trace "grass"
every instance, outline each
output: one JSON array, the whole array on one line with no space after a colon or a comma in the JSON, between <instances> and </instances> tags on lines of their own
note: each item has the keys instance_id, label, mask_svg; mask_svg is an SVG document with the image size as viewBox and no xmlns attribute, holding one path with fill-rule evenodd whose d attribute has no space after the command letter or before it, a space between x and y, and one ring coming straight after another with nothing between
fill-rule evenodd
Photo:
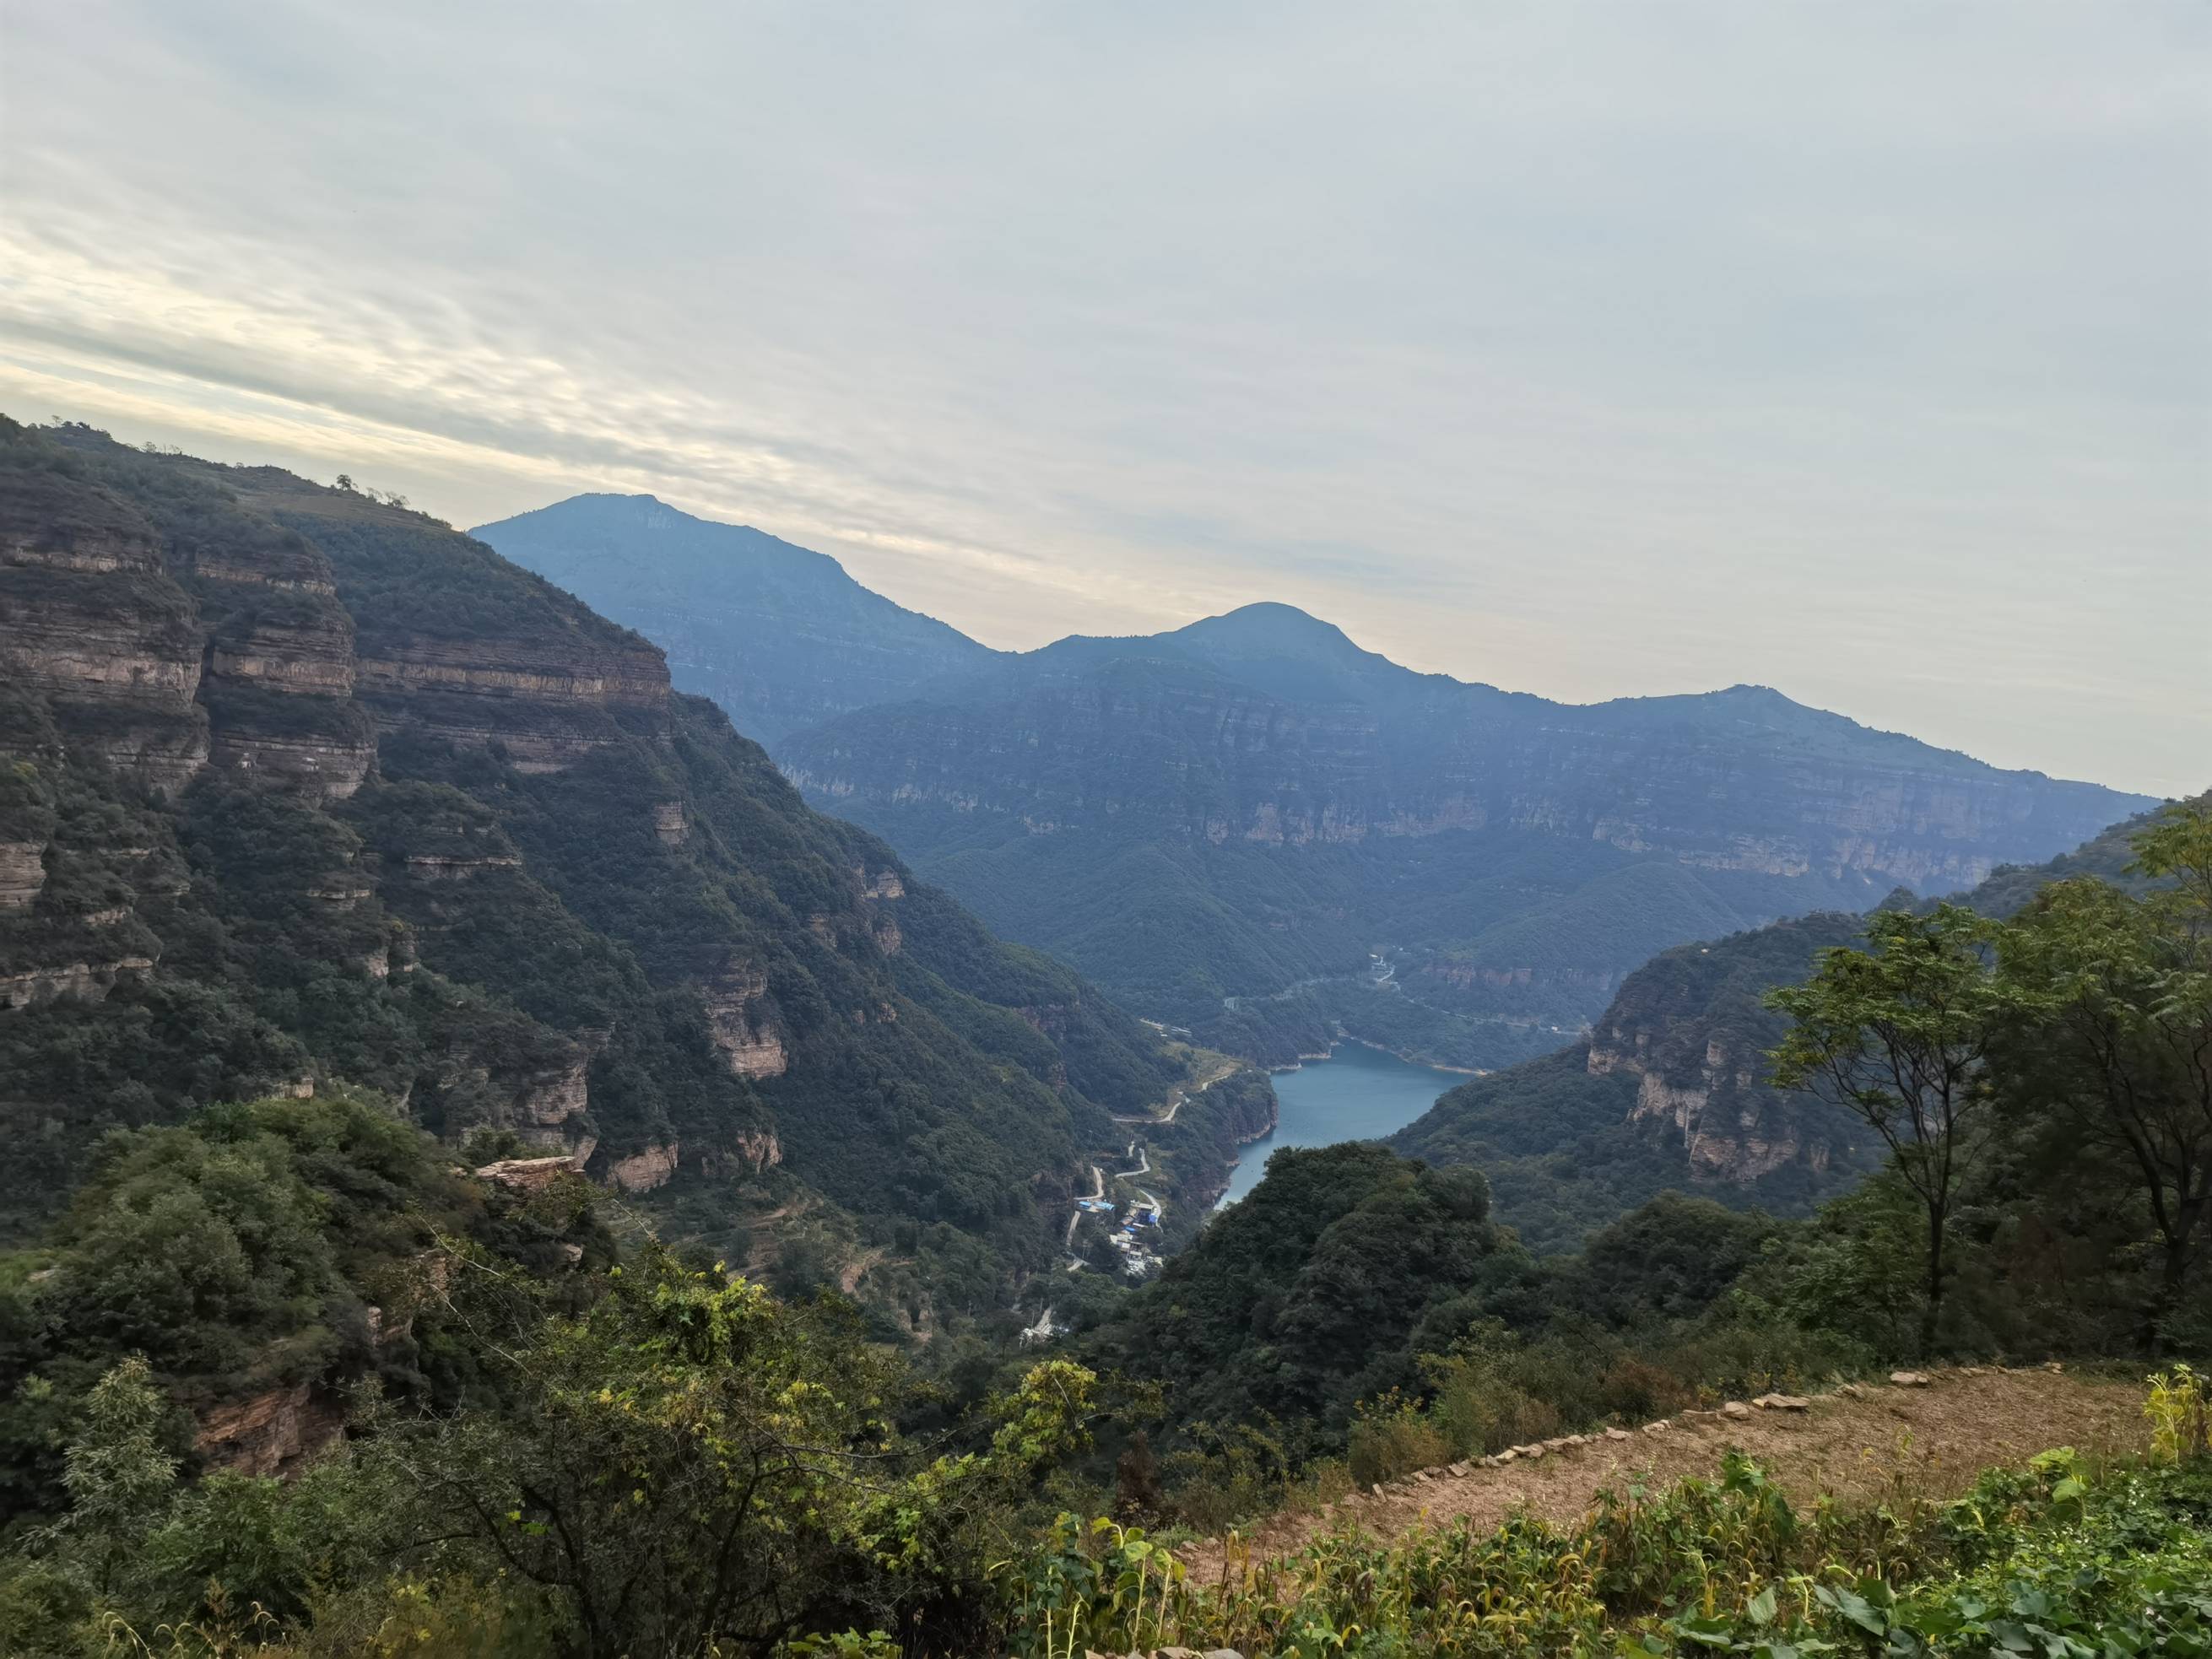
<instances>
[{"instance_id":1,"label":"grass","mask_svg":"<svg viewBox=\"0 0 2212 1659\"><path fill-rule=\"evenodd\" d=\"M1795 1506L1760 1462L1731 1449L1716 1478L1608 1488L1579 1520L1561 1525L1522 1509L1495 1525L1462 1517L1381 1541L1349 1516L1289 1554L1268 1557L1234 1543L1205 1583L1141 1531L1064 1516L1044 1550L1004 1570L1018 1655L1227 1646L1249 1656L1747 1653L1774 1659L1823 1652L1921 1656L2028 1652L2057 1656L2212 1655L2212 1459L2204 1440L2204 1383L2183 1370L2154 1382L2151 1455L2102 1459L2061 1448L1981 1475L1962 1496L1941 1498L1933 1474L1906 1460L1866 1497Z\"/></svg>"}]
</instances>

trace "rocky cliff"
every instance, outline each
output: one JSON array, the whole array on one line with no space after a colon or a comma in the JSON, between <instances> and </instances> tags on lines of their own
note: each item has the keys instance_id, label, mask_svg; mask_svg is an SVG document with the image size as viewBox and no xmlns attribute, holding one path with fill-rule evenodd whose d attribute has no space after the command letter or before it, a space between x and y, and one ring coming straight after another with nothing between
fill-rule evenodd
<instances>
[{"instance_id":1,"label":"rocky cliff","mask_svg":"<svg viewBox=\"0 0 2212 1659\"><path fill-rule=\"evenodd\" d=\"M1626 977L1583 1042L1454 1090L1391 1141L1401 1152L1440 1162L1479 1164L1491 1173L1504 1204L1543 1202L1559 1208L1559 1181L1594 1194L1591 1207L1629 1208L1668 1184L1697 1186L1780 1210L1797 1209L1848 1185L1879 1160L1882 1149L1856 1120L1805 1095L1771 1088L1765 1056L1784 1036L1787 1022L1762 1006L1767 991L1805 978L1820 951L1858 942L1861 918L1826 912L1666 951ZM2037 866L2002 868L1959 900L1988 915L2010 915L2047 881L2086 874L2130 884L2129 837L2144 821L2139 817L2110 827L2071 852Z\"/></svg>"},{"instance_id":2,"label":"rocky cliff","mask_svg":"<svg viewBox=\"0 0 2212 1659\"><path fill-rule=\"evenodd\" d=\"M1059 1218L1036 1195L1073 1186L1084 1153L1116 1143L1109 1115L1162 1097L1177 1073L1150 1036L1061 968L1002 945L868 836L817 815L711 705L673 693L660 652L541 580L416 513L277 472L129 451L85 428L9 428L0 440L0 1124L20 1151L5 1191L20 1225L64 1191L106 1127L169 1120L205 1100L367 1084L441 1136L510 1156L551 1156L714 1233L754 1182L777 1182L855 1238L969 1239L957 1283L938 1284L940 1255L912 1249L878 1274L950 1313L1008 1293L992 1276L1049 1256ZM283 1457L284 1432L246 1423L220 1437L249 1466Z\"/></svg>"},{"instance_id":3,"label":"rocky cliff","mask_svg":"<svg viewBox=\"0 0 2212 1659\"><path fill-rule=\"evenodd\" d=\"M1261 605L1153 640L1066 641L1012 664L933 687L927 701L864 712L792 737L778 754L803 789L851 804L929 808L1019 820L1025 833L1062 833L1111 822L1142 823L1197 841L1301 848L1501 829L1601 843L1634 855L1658 852L1692 868L1784 878L1863 876L1928 890L1970 885L2002 861L2047 857L2148 802L2115 791L1997 769L1798 705L1763 687L1574 708L1395 668L1309 617L1290 626ZM1231 649L1255 635L1279 641L1279 656ZM1323 672L1340 651L1361 659L1358 677Z\"/></svg>"},{"instance_id":4,"label":"rocky cliff","mask_svg":"<svg viewBox=\"0 0 2212 1659\"><path fill-rule=\"evenodd\" d=\"M1795 1163L1815 1186L1838 1164L1838 1174L1856 1174L1877 1152L1855 1122L1802 1096L1778 1092L1768 1085L1765 1054L1783 1036L1787 1023L1760 1005L1767 989L1802 977L1820 950L1851 944L1859 937L1858 918L1821 913L1704 945L1676 947L1632 974L1592 1030L1583 1063L1590 1077L1624 1074L1638 1083L1630 1120L1658 1128L1663 1143L1679 1147L1692 1181L1750 1184Z\"/></svg>"}]
</instances>

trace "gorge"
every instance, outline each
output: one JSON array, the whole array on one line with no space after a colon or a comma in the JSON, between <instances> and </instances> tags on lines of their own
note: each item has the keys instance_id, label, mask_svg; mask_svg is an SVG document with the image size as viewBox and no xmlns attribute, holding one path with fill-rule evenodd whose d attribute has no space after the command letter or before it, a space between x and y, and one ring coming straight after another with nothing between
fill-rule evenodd
<instances>
[{"instance_id":1,"label":"gorge","mask_svg":"<svg viewBox=\"0 0 2212 1659\"><path fill-rule=\"evenodd\" d=\"M1577 707L1402 668L1292 607L1262 603L1150 638L1069 638L1027 653L992 653L869 593L822 556L641 497L586 496L481 529L483 538L641 628L680 626L691 684L776 686L828 718L771 720L777 764L817 806L870 827L1002 932L1069 961L1136 1012L1271 1065L1323 1048L1342 1031L1431 1063L1489 1070L1547 1054L1598 1017L1626 975L1661 950L1818 910L1865 910L1898 885L1929 894L1970 887L1999 865L2047 860L2150 804L2143 796L1999 769L1802 705L1760 686ZM799 591L835 591L836 639L790 626ZM1399 964L1395 998L1364 995L1369 954L1385 948ZM860 665L829 693L825 662ZM725 694L735 718L760 698Z\"/></svg>"}]
</instances>

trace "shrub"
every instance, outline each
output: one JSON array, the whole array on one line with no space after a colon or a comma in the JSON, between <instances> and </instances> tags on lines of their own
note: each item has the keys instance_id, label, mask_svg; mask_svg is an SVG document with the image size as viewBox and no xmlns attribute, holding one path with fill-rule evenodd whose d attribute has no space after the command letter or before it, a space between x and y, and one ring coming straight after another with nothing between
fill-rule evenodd
<instances>
[{"instance_id":1,"label":"shrub","mask_svg":"<svg viewBox=\"0 0 2212 1659\"><path fill-rule=\"evenodd\" d=\"M1350 1433L1349 1460L1353 1482L1363 1486L1452 1461L1455 1449L1432 1417L1413 1402L1401 1400L1394 1392L1380 1401L1361 1407Z\"/></svg>"}]
</instances>

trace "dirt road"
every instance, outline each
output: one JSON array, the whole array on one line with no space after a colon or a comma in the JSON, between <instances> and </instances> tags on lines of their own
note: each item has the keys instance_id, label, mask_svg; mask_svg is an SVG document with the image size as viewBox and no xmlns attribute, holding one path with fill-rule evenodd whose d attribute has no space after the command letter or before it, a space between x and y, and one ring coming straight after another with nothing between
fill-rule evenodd
<instances>
[{"instance_id":1,"label":"dirt road","mask_svg":"<svg viewBox=\"0 0 2212 1659\"><path fill-rule=\"evenodd\" d=\"M1821 1494L1871 1499L1901 1479L1926 1497L1956 1496L1987 1466L2020 1463L2043 1450L2066 1444L2087 1454L2141 1450L2148 1443L2141 1385L2032 1370L1966 1369L1933 1372L1926 1387L1861 1384L1857 1390L1814 1396L1804 1411L1756 1410L1740 1420L1717 1412L1680 1413L1656 1432L1641 1426L1618 1440L1601 1435L1493 1468L1433 1469L1358 1493L1316 1513L1278 1515L1244 1536L1238 1548L1255 1562L1294 1551L1309 1538L1351 1521L1379 1537L1392 1537L1417 1523L1443 1524L1463 1516L1485 1527L1499 1523L1521 1505L1554 1523L1571 1523L1589 1510L1601 1489L1665 1484L1691 1474L1712 1476L1732 1445L1755 1456L1796 1505L1808 1505ZM1207 1540L1177 1550L1198 1583L1218 1582L1227 1558L1222 1540Z\"/></svg>"}]
</instances>

